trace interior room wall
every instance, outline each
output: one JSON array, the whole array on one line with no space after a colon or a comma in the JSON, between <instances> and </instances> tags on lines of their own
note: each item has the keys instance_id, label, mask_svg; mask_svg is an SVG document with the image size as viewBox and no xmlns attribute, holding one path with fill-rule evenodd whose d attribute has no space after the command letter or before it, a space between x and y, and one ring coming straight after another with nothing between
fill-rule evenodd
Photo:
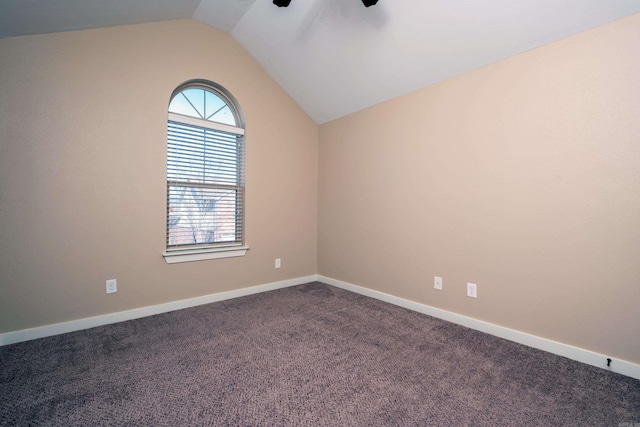
<instances>
[{"instance_id":1,"label":"interior room wall","mask_svg":"<svg viewBox=\"0 0 640 427\"><path fill-rule=\"evenodd\" d=\"M0 40L0 333L163 303L316 273L640 364L639 280L640 230L640 120L640 15L635 15L404 96L321 126L317 127L229 35L190 20L128 26ZM171 91L181 83L192 78L210 79L226 87L239 101L247 120L247 256L239 258L168 265L164 262L166 109ZM118 294L105 295L104 280L118 278ZM465 282L478 283L478 299L465 297ZM444 290L433 290L433 275L444 277ZM283 259L281 270L272 268L276 256Z\"/></svg>"},{"instance_id":2,"label":"interior room wall","mask_svg":"<svg viewBox=\"0 0 640 427\"><path fill-rule=\"evenodd\" d=\"M640 13L377 105L321 126L319 141L319 213L318 274L506 327L640 364L640 177ZM478 298L466 296L466 282L477 283ZM443 277L443 291L433 289L434 275Z\"/></svg>"},{"instance_id":3,"label":"interior room wall","mask_svg":"<svg viewBox=\"0 0 640 427\"><path fill-rule=\"evenodd\" d=\"M317 126L229 35L192 20L183 20L0 40L0 333L115 312L315 274L317 257ZM166 187L166 128L168 99L177 85L194 78L211 80L223 86L236 97L245 115L247 148L246 187L246 232L249 249L245 257L167 265L161 254L164 250ZM118 279L118 293L105 294L105 279ZM282 269L274 270L274 258L282 258Z\"/></svg>"}]
</instances>

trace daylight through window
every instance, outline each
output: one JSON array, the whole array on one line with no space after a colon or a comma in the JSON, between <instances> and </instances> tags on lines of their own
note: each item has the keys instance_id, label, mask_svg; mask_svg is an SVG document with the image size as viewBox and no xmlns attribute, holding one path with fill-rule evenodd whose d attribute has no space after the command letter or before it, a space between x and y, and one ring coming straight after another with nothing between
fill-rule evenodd
<instances>
[{"instance_id":1,"label":"daylight through window","mask_svg":"<svg viewBox=\"0 0 640 427\"><path fill-rule=\"evenodd\" d=\"M167 252L213 248L222 249L226 247L232 248L244 245L244 129L238 107L226 91L213 83L191 82L178 88L172 96L169 107L167 150L167 215L166 238Z\"/></svg>"}]
</instances>

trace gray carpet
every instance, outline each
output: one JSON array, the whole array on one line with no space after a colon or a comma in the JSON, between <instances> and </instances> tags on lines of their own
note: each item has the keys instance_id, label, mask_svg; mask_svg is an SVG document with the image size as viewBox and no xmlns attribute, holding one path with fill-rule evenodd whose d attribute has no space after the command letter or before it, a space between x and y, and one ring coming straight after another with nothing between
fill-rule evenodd
<instances>
[{"instance_id":1,"label":"gray carpet","mask_svg":"<svg viewBox=\"0 0 640 427\"><path fill-rule=\"evenodd\" d=\"M0 425L31 425L238 426L379 426L615 426L640 424L640 381L582 364L319 283L314 283L290 288L0 348Z\"/></svg>"}]
</instances>

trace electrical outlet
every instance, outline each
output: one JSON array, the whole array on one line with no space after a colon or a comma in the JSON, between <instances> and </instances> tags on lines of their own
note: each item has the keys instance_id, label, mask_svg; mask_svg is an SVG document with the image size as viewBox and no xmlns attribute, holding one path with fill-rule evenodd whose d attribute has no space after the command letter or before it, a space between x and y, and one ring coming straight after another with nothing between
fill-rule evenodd
<instances>
[{"instance_id":1,"label":"electrical outlet","mask_svg":"<svg viewBox=\"0 0 640 427\"><path fill-rule=\"evenodd\" d=\"M477 285L473 283L467 283L467 295L468 297L477 298Z\"/></svg>"},{"instance_id":2,"label":"electrical outlet","mask_svg":"<svg viewBox=\"0 0 640 427\"><path fill-rule=\"evenodd\" d=\"M106 280L106 293L108 294L117 292L117 280L115 279L108 279L110 280Z\"/></svg>"},{"instance_id":3,"label":"electrical outlet","mask_svg":"<svg viewBox=\"0 0 640 427\"><path fill-rule=\"evenodd\" d=\"M437 276L435 276L434 279L434 288L438 290L442 290L442 278Z\"/></svg>"},{"instance_id":4,"label":"electrical outlet","mask_svg":"<svg viewBox=\"0 0 640 427\"><path fill-rule=\"evenodd\" d=\"M275 267L276 269L281 268L281 260L282 259L278 258L276 259L275 260Z\"/></svg>"}]
</instances>

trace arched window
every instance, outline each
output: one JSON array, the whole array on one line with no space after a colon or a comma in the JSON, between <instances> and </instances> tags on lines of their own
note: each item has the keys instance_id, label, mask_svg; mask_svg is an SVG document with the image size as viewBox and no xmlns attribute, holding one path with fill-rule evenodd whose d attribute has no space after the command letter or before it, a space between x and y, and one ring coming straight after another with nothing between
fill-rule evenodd
<instances>
[{"instance_id":1,"label":"arched window","mask_svg":"<svg viewBox=\"0 0 640 427\"><path fill-rule=\"evenodd\" d=\"M243 117L236 101L225 89L215 83L197 80L188 82L178 87L171 96L168 112L167 163L167 214L165 259L170 263L244 255L247 249L244 245L244 197L245 193L244 172L245 146Z\"/></svg>"}]
</instances>

